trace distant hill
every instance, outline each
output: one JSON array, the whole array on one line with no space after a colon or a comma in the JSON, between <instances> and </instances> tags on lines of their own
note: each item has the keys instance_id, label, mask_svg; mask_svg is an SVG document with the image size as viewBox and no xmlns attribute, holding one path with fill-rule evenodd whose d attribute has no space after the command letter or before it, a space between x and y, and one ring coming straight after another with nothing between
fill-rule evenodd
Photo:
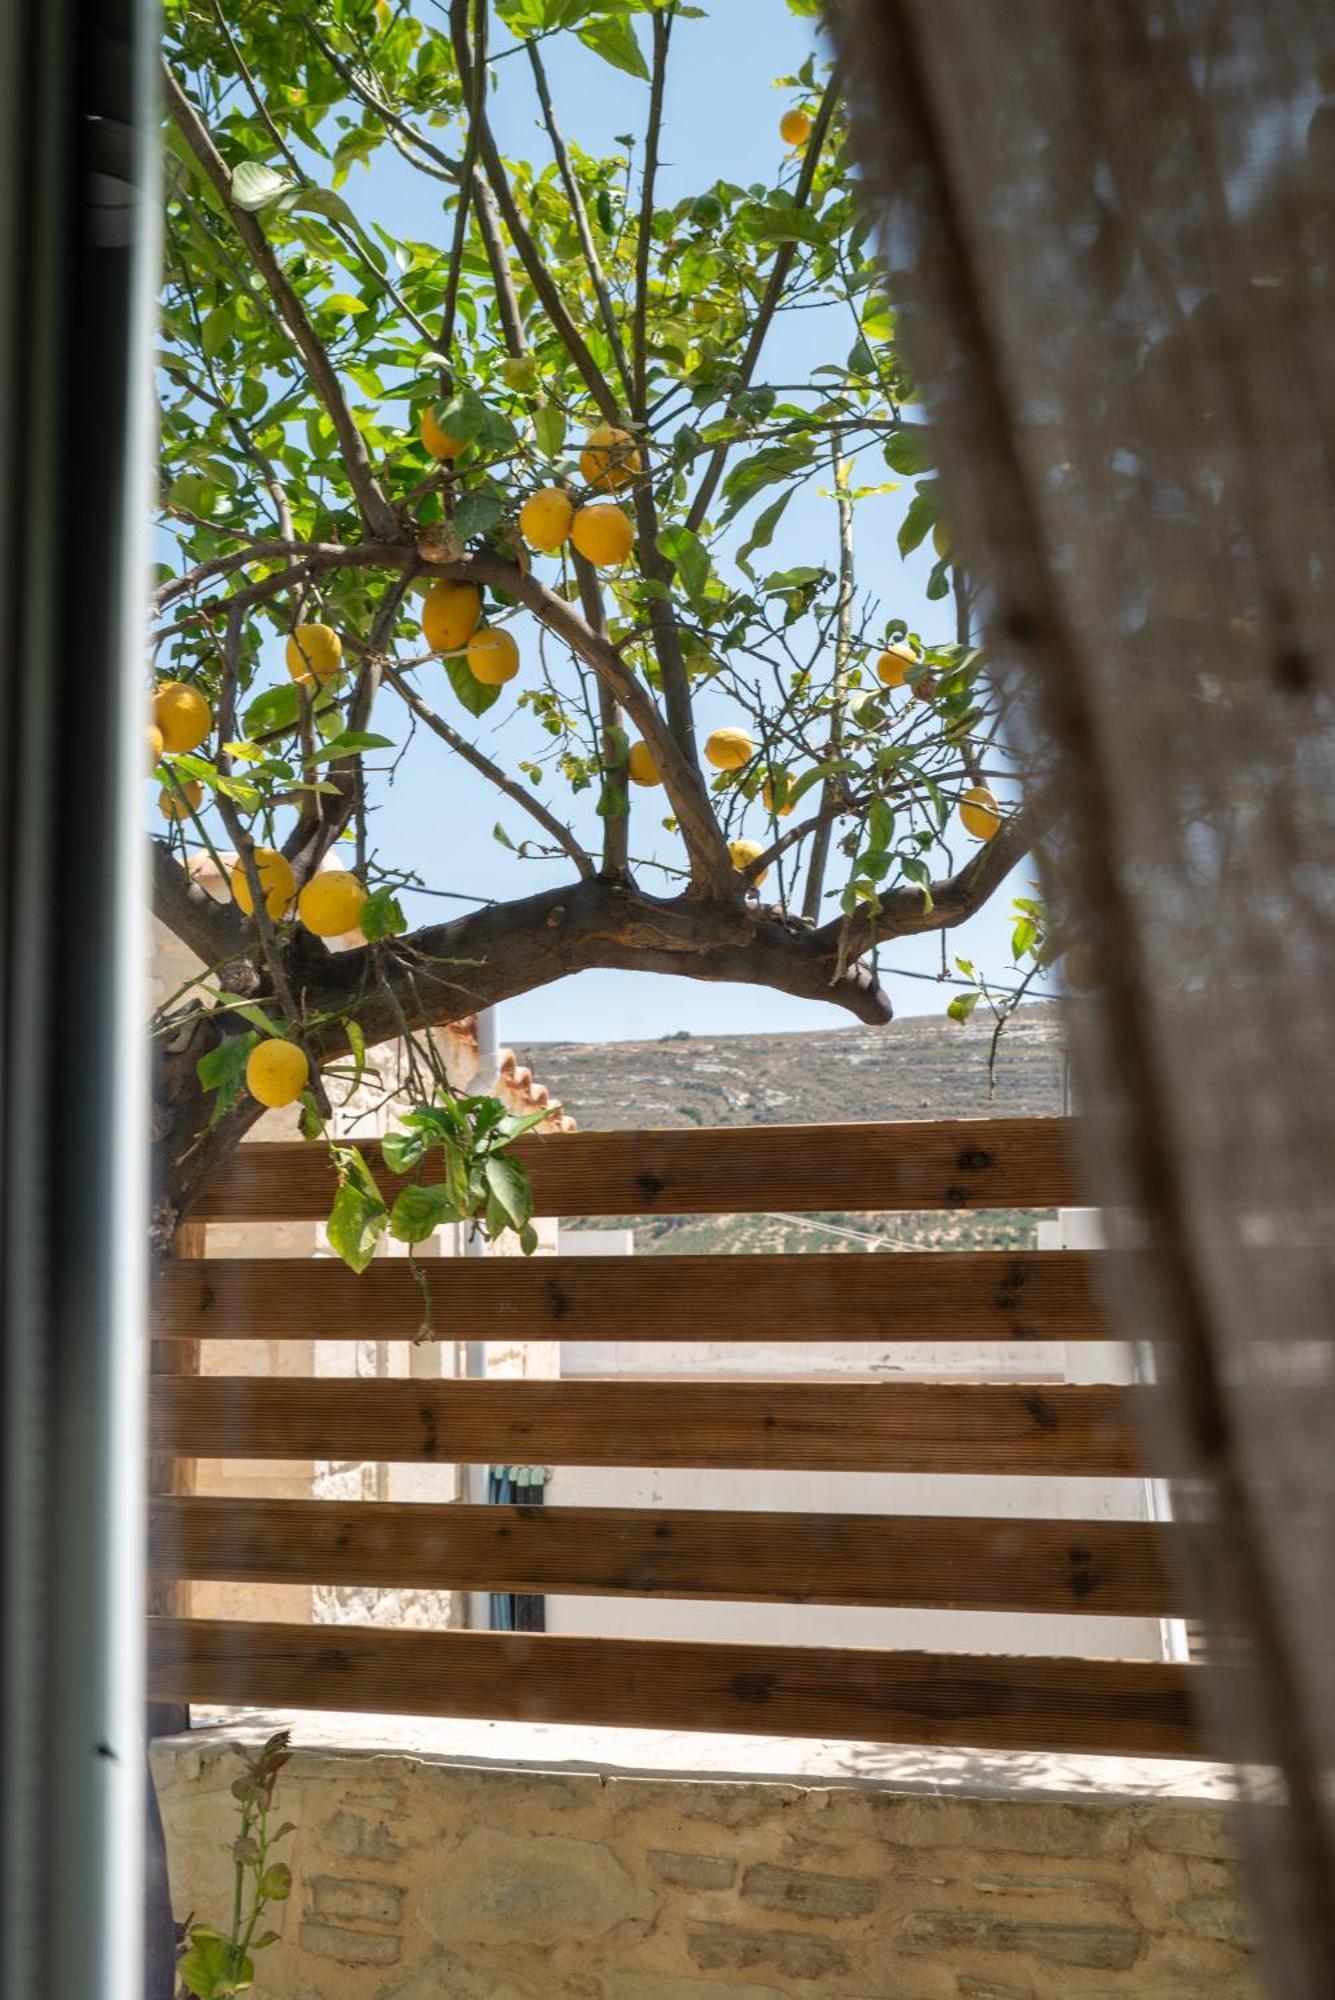
<instances>
[{"instance_id":1,"label":"distant hill","mask_svg":"<svg viewBox=\"0 0 1335 2000\"><path fill-rule=\"evenodd\" d=\"M964 1027L941 1016L906 1017L880 1029L853 1027L801 1033L719 1037L671 1037L651 1042L585 1044L532 1042L521 1051L536 1076L586 1129L744 1125L1059 1114L1064 1106L1064 1064L1058 1007L1039 1003L1017 1013L1001 1038L993 1090L987 1073L992 1024L979 1013ZM634 1219L641 1251L857 1250L878 1247L1023 1247L1034 1240L1030 1217L975 1213L867 1217L842 1214L810 1219L826 1228L776 1216Z\"/></svg>"}]
</instances>

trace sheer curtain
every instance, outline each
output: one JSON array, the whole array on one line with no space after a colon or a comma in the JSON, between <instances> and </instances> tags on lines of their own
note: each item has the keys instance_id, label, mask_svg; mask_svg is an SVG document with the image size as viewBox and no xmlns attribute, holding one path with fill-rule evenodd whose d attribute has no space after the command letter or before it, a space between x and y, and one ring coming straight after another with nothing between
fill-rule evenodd
<instances>
[{"instance_id":1,"label":"sheer curtain","mask_svg":"<svg viewBox=\"0 0 1335 2000\"><path fill-rule=\"evenodd\" d=\"M1120 1222L1110 1299L1127 1337L1153 1337L1167 1390L1155 1420L1178 1473L1177 1506L1193 1523L1191 1577L1206 1624L1217 1744L1242 1763L1252 1861L1277 1994L1328 1997L1335 1983L1335 711L1335 8L1316 0L848 0L831 22L849 66L856 155L879 213L905 344L933 427L956 544L987 583L991 652L1040 809L1052 816L1044 864L1057 917L1089 991L1070 1006L1094 1192Z\"/></svg>"}]
</instances>

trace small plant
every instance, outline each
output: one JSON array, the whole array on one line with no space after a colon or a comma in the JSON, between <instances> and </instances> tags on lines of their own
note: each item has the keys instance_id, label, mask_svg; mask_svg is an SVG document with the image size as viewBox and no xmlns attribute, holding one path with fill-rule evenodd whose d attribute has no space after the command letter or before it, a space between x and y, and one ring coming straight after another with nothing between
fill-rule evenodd
<instances>
[{"instance_id":1,"label":"small plant","mask_svg":"<svg viewBox=\"0 0 1335 2000\"><path fill-rule=\"evenodd\" d=\"M403 1116L399 1130L386 1134L381 1146L385 1165L394 1175L413 1177L388 1206L359 1149L334 1142L332 1148L340 1183L327 1228L330 1245L355 1272L365 1269L384 1230L414 1248L445 1222L473 1222L489 1240L514 1229L525 1255L537 1249L537 1235L531 1223L532 1191L527 1171L506 1150L512 1141L550 1116L550 1108L521 1116L509 1114L498 1099L488 1096L456 1097L441 1091L432 1102L420 1104ZM439 1176L427 1180L424 1175L434 1160Z\"/></svg>"},{"instance_id":2,"label":"small plant","mask_svg":"<svg viewBox=\"0 0 1335 2000\"><path fill-rule=\"evenodd\" d=\"M293 1880L287 1863L271 1859L273 1847L295 1829L290 1821L270 1829L278 1775L291 1756L288 1730L276 1733L253 1756L241 1751L245 1767L230 1788L240 1807L240 1830L228 1846L234 1863L234 1890L231 1923L228 1933L187 1922L184 1949L177 1965L181 1999L216 2000L252 1990L254 1980L253 1954L278 1942L278 1932L258 1929L268 1905L288 1900Z\"/></svg>"}]
</instances>

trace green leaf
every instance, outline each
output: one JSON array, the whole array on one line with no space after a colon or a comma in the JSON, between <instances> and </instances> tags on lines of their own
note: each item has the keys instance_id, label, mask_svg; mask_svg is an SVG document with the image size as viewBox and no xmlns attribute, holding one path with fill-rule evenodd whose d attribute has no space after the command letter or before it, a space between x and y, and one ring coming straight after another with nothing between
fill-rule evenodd
<instances>
[{"instance_id":1,"label":"green leaf","mask_svg":"<svg viewBox=\"0 0 1335 2000\"><path fill-rule=\"evenodd\" d=\"M257 1886L259 1895L267 1901L284 1901L290 1896L292 1884L291 1868L284 1862L277 1862L269 1865L264 1871Z\"/></svg>"},{"instance_id":2,"label":"green leaf","mask_svg":"<svg viewBox=\"0 0 1335 2000\"><path fill-rule=\"evenodd\" d=\"M461 541L467 541L493 528L503 517L505 510L502 502L488 493L468 494L456 507L452 524Z\"/></svg>"},{"instance_id":3,"label":"green leaf","mask_svg":"<svg viewBox=\"0 0 1335 2000\"><path fill-rule=\"evenodd\" d=\"M475 716L481 716L495 703L501 692L500 686L486 684L478 680L469 666L465 654L459 653L443 656L443 665L456 695L464 707Z\"/></svg>"},{"instance_id":4,"label":"green leaf","mask_svg":"<svg viewBox=\"0 0 1335 2000\"><path fill-rule=\"evenodd\" d=\"M806 444L777 444L764 447L732 468L723 482L724 520L730 519L752 497L767 486L810 467L814 456L813 448Z\"/></svg>"},{"instance_id":5,"label":"green leaf","mask_svg":"<svg viewBox=\"0 0 1335 2000\"><path fill-rule=\"evenodd\" d=\"M902 424L884 447L884 458L890 469L907 476L917 476L930 470L933 464L928 445L928 433L925 427L911 424Z\"/></svg>"},{"instance_id":6,"label":"green leaf","mask_svg":"<svg viewBox=\"0 0 1335 2000\"><path fill-rule=\"evenodd\" d=\"M931 890L931 875L925 863L918 857L900 856L901 869L905 877L919 887L923 895L925 912L930 912L934 905Z\"/></svg>"},{"instance_id":7,"label":"green leaf","mask_svg":"<svg viewBox=\"0 0 1335 2000\"><path fill-rule=\"evenodd\" d=\"M393 740L381 735L359 731L346 731L331 739L307 760L312 764L361 753L370 750L393 747Z\"/></svg>"},{"instance_id":8,"label":"green leaf","mask_svg":"<svg viewBox=\"0 0 1335 2000\"><path fill-rule=\"evenodd\" d=\"M196 1074L202 1090L216 1092L209 1119L210 1129L236 1104L244 1086L245 1070L249 1055L260 1039L259 1033L251 1031L225 1040L199 1058L196 1064Z\"/></svg>"},{"instance_id":9,"label":"green leaf","mask_svg":"<svg viewBox=\"0 0 1335 2000\"><path fill-rule=\"evenodd\" d=\"M330 1246L354 1272L360 1274L371 1261L376 1245L388 1222L388 1211L378 1191L373 1201L364 1187L349 1179L339 1187L326 1227L326 1234Z\"/></svg>"},{"instance_id":10,"label":"green leaf","mask_svg":"<svg viewBox=\"0 0 1335 2000\"><path fill-rule=\"evenodd\" d=\"M382 1140L382 1156L389 1171L397 1175L406 1174L416 1167L432 1143L432 1133L419 1127L415 1129L386 1133Z\"/></svg>"},{"instance_id":11,"label":"green leaf","mask_svg":"<svg viewBox=\"0 0 1335 2000\"><path fill-rule=\"evenodd\" d=\"M235 206L247 212L258 212L276 201L295 185L289 177L257 161L248 160L240 163L233 171L231 178L231 200Z\"/></svg>"},{"instance_id":12,"label":"green leaf","mask_svg":"<svg viewBox=\"0 0 1335 2000\"><path fill-rule=\"evenodd\" d=\"M395 1200L390 1216L390 1232L397 1240L412 1244L423 1242L452 1215L448 1191L440 1183L429 1186L413 1185L402 1190Z\"/></svg>"},{"instance_id":13,"label":"green leaf","mask_svg":"<svg viewBox=\"0 0 1335 2000\"><path fill-rule=\"evenodd\" d=\"M872 805L867 817L867 837L869 845L874 849L882 851L889 848L893 837L894 817L892 810L882 799Z\"/></svg>"},{"instance_id":14,"label":"green leaf","mask_svg":"<svg viewBox=\"0 0 1335 2000\"><path fill-rule=\"evenodd\" d=\"M198 2000L221 2000L221 1996L234 1994L253 1979L253 1969L248 1959L235 1966L231 1942L218 1933L198 1927L190 1933L190 1947L176 1965L177 1975L188 1993Z\"/></svg>"},{"instance_id":15,"label":"green leaf","mask_svg":"<svg viewBox=\"0 0 1335 2000\"><path fill-rule=\"evenodd\" d=\"M299 722L301 697L295 682L265 691L250 703L243 718L243 727L247 737L253 739L295 728Z\"/></svg>"},{"instance_id":16,"label":"green leaf","mask_svg":"<svg viewBox=\"0 0 1335 2000\"><path fill-rule=\"evenodd\" d=\"M898 545L901 556L907 556L922 543L937 519L934 501L919 491L909 505L898 533Z\"/></svg>"},{"instance_id":17,"label":"green leaf","mask_svg":"<svg viewBox=\"0 0 1335 2000\"><path fill-rule=\"evenodd\" d=\"M285 211L307 211L316 213L360 232L355 215L343 197L333 190L316 188L298 190L281 198Z\"/></svg>"},{"instance_id":18,"label":"green leaf","mask_svg":"<svg viewBox=\"0 0 1335 2000\"><path fill-rule=\"evenodd\" d=\"M688 597L694 606L699 608L710 574L710 560L708 552L698 535L684 525L671 525L658 532L657 541L659 552L675 565Z\"/></svg>"},{"instance_id":19,"label":"green leaf","mask_svg":"<svg viewBox=\"0 0 1335 2000\"><path fill-rule=\"evenodd\" d=\"M825 245L828 239L826 231L820 222L809 210L777 205L759 204L746 210L745 217L751 233L758 242L771 243L798 242L820 247Z\"/></svg>"},{"instance_id":20,"label":"green leaf","mask_svg":"<svg viewBox=\"0 0 1335 2000\"><path fill-rule=\"evenodd\" d=\"M750 573L750 557L758 550L769 546L778 525L793 496L791 488L757 515L748 539L738 551L736 559L739 565Z\"/></svg>"},{"instance_id":21,"label":"green leaf","mask_svg":"<svg viewBox=\"0 0 1335 2000\"><path fill-rule=\"evenodd\" d=\"M977 991L958 995L949 1002L946 1012L951 1019L961 1024L967 1023L975 1010L981 996Z\"/></svg>"},{"instance_id":22,"label":"green leaf","mask_svg":"<svg viewBox=\"0 0 1335 2000\"><path fill-rule=\"evenodd\" d=\"M405 933L408 927L402 907L397 898L390 890L382 888L372 892L362 907L359 924L369 944Z\"/></svg>"},{"instance_id":23,"label":"green leaf","mask_svg":"<svg viewBox=\"0 0 1335 2000\"><path fill-rule=\"evenodd\" d=\"M514 1228L519 1229L531 1218L533 1203L532 1189L528 1174L518 1161L504 1154L490 1154L485 1162L484 1171L489 1194Z\"/></svg>"},{"instance_id":24,"label":"green leaf","mask_svg":"<svg viewBox=\"0 0 1335 2000\"><path fill-rule=\"evenodd\" d=\"M585 46L615 67L639 79L648 81L650 74L631 23L623 17L607 16L578 29L578 38Z\"/></svg>"},{"instance_id":25,"label":"green leaf","mask_svg":"<svg viewBox=\"0 0 1335 2000\"><path fill-rule=\"evenodd\" d=\"M544 403L536 408L533 413L535 436L539 450L547 457L558 457L564 446L568 429L567 419L564 411L554 405Z\"/></svg>"}]
</instances>

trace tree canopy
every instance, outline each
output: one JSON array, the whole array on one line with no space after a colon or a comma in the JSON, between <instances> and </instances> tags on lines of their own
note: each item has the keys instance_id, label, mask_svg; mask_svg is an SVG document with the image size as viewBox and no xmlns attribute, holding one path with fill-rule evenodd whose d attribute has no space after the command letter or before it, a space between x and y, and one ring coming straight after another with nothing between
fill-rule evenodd
<instances>
[{"instance_id":1,"label":"tree canopy","mask_svg":"<svg viewBox=\"0 0 1335 2000\"><path fill-rule=\"evenodd\" d=\"M260 1040L291 1042L268 1061L270 1103L294 1084L318 1124L330 1066L362 1063L367 1047L588 967L627 967L762 984L887 1020L876 955L887 939L953 927L986 903L1033 842L1027 815L1011 809L1001 705L973 636L975 588L952 550L876 244L858 202L838 77L816 51L778 86L769 174L744 187L699 170L699 186L668 200L662 158L673 81L701 8L620 0L288 0L238 11L211 0L166 0L166 201L160 378L162 553L153 654L160 734L151 747L167 829L153 843L156 912L211 969L211 988L174 997L160 1022L157 1109L166 1228L208 1160L259 1112L244 1069ZM471 767L496 793L496 836L514 854L514 899L409 930L410 891L466 888L437 855L388 851L377 832L384 791L405 759ZM579 104L557 105L547 70L559 35L638 84L641 119L606 152L581 145ZM858 510L892 482L911 496L897 535L901 557L933 537L932 630L917 631L894 549ZM420 224L400 234L358 212L387 173L421 183ZM774 555L796 497L823 494L829 535L798 564ZM522 92L543 143L539 158L509 158L494 129L509 94ZM231 903L201 891L192 858L236 856ZM1015 958L1032 972L1044 952L1040 910L1017 907ZM986 981L965 963L955 1010L966 1013ZM530 862L549 864L535 893L522 880Z\"/></svg>"}]
</instances>

